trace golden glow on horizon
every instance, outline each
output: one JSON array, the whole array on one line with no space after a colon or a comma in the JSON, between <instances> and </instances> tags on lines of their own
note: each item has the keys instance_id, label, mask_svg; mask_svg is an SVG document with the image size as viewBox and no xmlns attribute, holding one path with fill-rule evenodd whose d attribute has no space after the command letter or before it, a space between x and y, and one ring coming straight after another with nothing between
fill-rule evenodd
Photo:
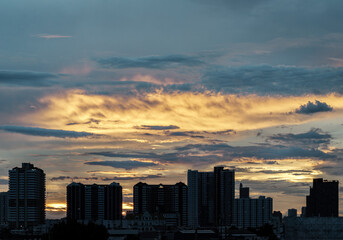
<instances>
[{"instance_id":1,"label":"golden glow on horizon","mask_svg":"<svg viewBox=\"0 0 343 240\"><path fill-rule=\"evenodd\" d=\"M125 210L133 210L133 203L129 202L124 202L122 208Z\"/></svg>"},{"instance_id":2,"label":"golden glow on horizon","mask_svg":"<svg viewBox=\"0 0 343 240\"><path fill-rule=\"evenodd\" d=\"M100 134L112 135L116 133L161 132L147 129L137 129L137 126L166 126L173 125L181 128L173 131L220 131L231 129L238 131L257 129L287 124L298 124L322 118L327 118L336 113L340 113L343 108L343 96L333 94L327 95L317 95L282 97L262 96L252 95L244 96L207 93L182 93L178 92L172 93L156 92L132 97L128 96L117 96L91 95L79 90L72 90L59 95L46 96L40 101L48 106L30 116L34 123L50 128L79 131L85 131ZM294 113L299 106L315 100L324 101L336 110L329 114L304 115ZM146 142L146 139L132 138L124 138L128 141Z\"/></svg>"},{"instance_id":3,"label":"golden glow on horizon","mask_svg":"<svg viewBox=\"0 0 343 240\"><path fill-rule=\"evenodd\" d=\"M47 205L46 203L47 211L58 212L66 212L66 203L48 203Z\"/></svg>"},{"instance_id":4,"label":"golden glow on horizon","mask_svg":"<svg viewBox=\"0 0 343 240\"><path fill-rule=\"evenodd\" d=\"M318 160L314 161L310 159L283 159L277 160L273 159L274 164L268 164L268 161L258 160L251 159L250 162L253 160L253 162L258 165L253 166L247 162L230 162L231 166L232 165L238 166L249 171L243 172L239 172L236 176L237 181L246 180L262 181L275 180L281 180L291 182L312 182L313 178L317 177L323 173L319 170L314 169L325 161Z\"/></svg>"}]
</instances>

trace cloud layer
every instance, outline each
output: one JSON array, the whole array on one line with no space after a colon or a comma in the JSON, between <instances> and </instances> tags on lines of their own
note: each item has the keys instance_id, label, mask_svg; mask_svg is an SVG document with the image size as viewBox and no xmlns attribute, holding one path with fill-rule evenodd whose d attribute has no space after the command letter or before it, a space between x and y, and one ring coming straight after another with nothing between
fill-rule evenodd
<instances>
[{"instance_id":1,"label":"cloud layer","mask_svg":"<svg viewBox=\"0 0 343 240\"><path fill-rule=\"evenodd\" d=\"M183 66L190 67L199 66L204 64L204 62L198 58L194 56L178 55L167 55L165 56L150 56L135 58L115 57L104 59L98 60L98 63L105 67L116 68L120 69L129 68L139 68L158 69L162 69L173 68Z\"/></svg>"},{"instance_id":2,"label":"cloud layer","mask_svg":"<svg viewBox=\"0 0 343 240\"><path fill-rule=\"evenodd\" d=\"M107 166L115 168L120 168L124 169L129 170L142 167L148 167L155 166L158 164L151 162L145 162L137 161L131 160L133 161L95 161L85 162L85 164L90 165L103 166Z\"/></svg>"},{"instance_id":3,"label":"cloud layer","mask_svg":"<svg viewBox=\"0 0 343 240\"><path fill-rule=\"evenodd\" d=\"M50 129L40 128L29 127L19 126L0 126L0 130L2 130L8 132L17 133L27 135L45 137L67 138L78 138L91 136L93 135L92 133L84 132L69 131L63 130Z\"/></svg>"},{"instance_id":4,"label":"cloud layer","mask_svg":"<svg viewBox=\"0 0 343 240\"><path fill-rule=\"evenodd\" d=\"M301 105L297 110L296 108L296 113L303 114L311 114L319 112L330 112L334 109L326 103L325 102L321 102L317 100L316 99L315 103L309 101L307 104Z\"/></svg>"}]
</instances>

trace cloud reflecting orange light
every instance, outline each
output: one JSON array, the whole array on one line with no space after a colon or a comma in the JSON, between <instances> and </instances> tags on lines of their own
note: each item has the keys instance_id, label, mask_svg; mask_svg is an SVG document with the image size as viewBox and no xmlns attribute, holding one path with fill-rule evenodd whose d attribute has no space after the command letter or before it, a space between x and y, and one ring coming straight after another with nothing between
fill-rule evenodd
<instances>
[{"instance_id":1,"label":"cloud reflecting orange light","mask_svg":"<svg viewBox=\"0 0 343 240\"><path fill-rule=\"evenodd\" d=\"M333 107L335 111L330 115L340 114L343 107L343 97L333 94L322 96L314 95L295 97L258 96L254 95L243 96L208 93L183 93L177 92L171 93L159 92L144 94L137 96L116 96L94 95L88 94L80 90L72 90L61 94L44 97L41 101L46 107L29 116L35 124L49 128L55 128L78 131L86 131L99 134L114 134L120 132L137 132L136 127L141 125L162 126L174 125L185 131L217 131L229 129L240 131L256 129L288 124L298 124L329 116L330 114L301 115L293 113L299 106L308 102L317 100L325 102ZM144 140L132 138L128 141L144 141Z\"/></svg>"}]
</instances>

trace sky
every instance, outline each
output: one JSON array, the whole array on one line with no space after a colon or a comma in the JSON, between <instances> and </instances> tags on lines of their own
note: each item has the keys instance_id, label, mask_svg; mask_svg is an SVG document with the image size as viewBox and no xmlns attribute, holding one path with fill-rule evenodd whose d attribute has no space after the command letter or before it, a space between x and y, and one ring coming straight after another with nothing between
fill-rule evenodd
<instances>
[{"instance_id":1,"label":"sky","mask_svg":"<svg viewBox=\"0 0 343 240\"><path fill-rule=\"evenodd\" d=\"M338 0L146 0L55 0L1 0L0 8L0 191L8 191L8 170L29 161L46 172L47 218L65 217L66 186L73 181L88 184L109 184L114 181L123 185L124 209L132 209L132 188L137 182L173 184L187 179L187 170L212 171L214 166L221 165L236 171L236 197L239 183L250 188L252 198L262 195L274 198L274 210L285 212L290 208L302 209L314 177L343 182L343 29L342 1ZM340 193L340 206L343 198Z\"/></svg>"}]
</instances>

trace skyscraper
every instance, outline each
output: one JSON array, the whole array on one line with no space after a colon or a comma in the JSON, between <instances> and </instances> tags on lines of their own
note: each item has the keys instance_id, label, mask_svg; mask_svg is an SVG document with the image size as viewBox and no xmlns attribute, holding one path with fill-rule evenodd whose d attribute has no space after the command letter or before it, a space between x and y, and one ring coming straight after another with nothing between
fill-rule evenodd
<instances>
[{"instance_id":1,"label":"skyscraper","mask_svg":"<svg viewBox=\"0 0 343 240\"><path fill-rule=\"evenodd\" d=\"M188 188L184 183L180 182L174 185L165 185L161 184L157 185L150 185L145 183L139 182L133 187L134 193L134 214L143 214L144 212L148 212L151 214L162 214L173 213L178 216L178 225L185 226L187 225L187 206Z\"/></svg>"},{"instance_id":2,"label":"skyscraper","mask_svg":"<svg viewBox=\"0 0 343 240\"><path fill-rule=\"evenodd\" d=\"M188 188L188 226L195 228L199 226L214 226L214 196L215 192L214 183L214 172L199 172L196 170L188 170L187 178Z\"/></svg>"},{"instance_id":3,"label":"skyscraper","mask_svg":"<svg viewBox=\"0 0 343 240\"><path fill-rule=\"evenodd\" d=\"M310 195L306 197L306 217L338 217L339 207L339 200L338 202L339 193L338 195L339 190L338 185L339 185L338 181L330 181L324 180L321 178L313 179L313 187L310 188Z\"/></svg>"},{"instance_id":4,"label":"skyscraper","mask_svg":"<svg viewBox=\"0 0 343 240\"><path fill-rule=\"evenodd\" d=\"M41 224L45 222L45 174L43 170L36 167L32 164L28 163L22 163L22 168L16 167L9 171L9 186L8 197L9 205L8 218L9 226L12 228L25 228Z\"/></svg>"},{"instance_id":5,"label":"skyscraper","mask_svg":"<svg viewBox=\"0 0 343 240\"><path fill-rule=\"evenodd\" d=\"M201 227L214 226L229 225L232 223L233 215L233 209L235 189L235 179L234 170L228 170L221 167L215 167L213 172L199 172L196 170L188 170L188 205L189 205L188 212L188 226L195 228L201 226Z\"/></svg>"},{"instance_id":6,"label":"skyscraper","mask_svg":"<svg viewBox=\"0 0 343 240\"><path fill-rule=\"evenodd\" d=\"M122 188L119 183L114 182L109 185L99 185L95 184L91 185L86 185L79 183L75 183L73 182L67 186L67 219L84 220L89 220L93 221L100 220L120 220L122 215Z\"/></svg>"},{"instance_id":7,"label":"skyscraper","mask_svg":"<svg viewBox=\"0 0 343 240\"><path fill-rule=\"evenodd\" d=\"M232 224L233 216L233 210L235 195L235 179L234 170L224 169L224 167L214 167L215 190L215 205L214 203L215 211L215 226L226 226Z\"/></svg>"},{"instance_id":8,"label":"skyscraper","mask_svg":"<svg viewBox=\"0 0 343 240\"><path fill-rule=\"evenodd\" d=\"M73 182L67 186L67 218L70 219L77 220L81 220L85 219L85 210L84 212L85 207L85 203L84 194L85 190L83 184Z\"/></svg>"}]
</instances>

